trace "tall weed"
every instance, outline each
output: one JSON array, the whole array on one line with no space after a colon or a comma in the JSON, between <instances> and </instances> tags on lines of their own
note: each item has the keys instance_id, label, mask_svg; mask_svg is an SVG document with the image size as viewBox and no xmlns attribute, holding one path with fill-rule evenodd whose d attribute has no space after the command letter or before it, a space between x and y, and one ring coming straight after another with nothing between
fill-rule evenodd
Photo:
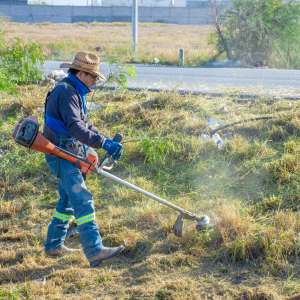
<instances>
[{"instance_id":1,"label":"tall weed","mask_svg":"<svg viewBox=\"0 0 300 300\"><path fill-rule=\"evenodd\" d=\"M178 146L170 139L162 137L153 139L149 137L147 137L142 140L141 145L141 152L144 153L145 157L145 161L146 161L152 164L163 164L163 165L167 164L169 156L173 154L178 152L179 150Z\"/></svg>"},{"instance_id":2,"label":"tall weed","mask_svg":"<svg viewBox=\"0 0 300 300\"><path fill-rule=\"evenodd\" d=\"M44 63L44 56L42 52L41 48L38 44L34 43L25 43L20 39L16 39L13 45L9 46L5 41L4 34L0 32L1 47L0 48L0 89L11 93L16 92L16 85L25 85L34 82L36 82L42 79L42 74L40 70L39 71L39 66Z\"/></svg>"},{"instance_id":3,"label":"tall weed","mask_svg":"<svg viewBox=\"0 0 300 300\"><path fill-rule=\"evenodd\" d=\"M6 91L12 94L16 91L14 83L7 77L6 72L4 72L4 70L0 68L0 90L5 91Z\"/></svg>"}]
</instances>

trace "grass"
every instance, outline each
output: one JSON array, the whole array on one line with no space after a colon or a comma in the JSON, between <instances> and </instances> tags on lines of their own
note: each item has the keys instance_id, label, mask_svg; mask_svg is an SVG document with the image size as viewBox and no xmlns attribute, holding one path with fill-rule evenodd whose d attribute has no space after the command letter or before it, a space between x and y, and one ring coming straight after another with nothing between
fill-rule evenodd
<instances>
[{"instance_id":1,"label":"grass","mask_svg":"<svg viewBox=\"0 0 300 300\"><path fill-rule=\"evenodd\" d=\"M4 31L7 40L11 41L20 36L21 31L23 41L37 42L42 45L45 54L48 59L71 60L74 54L80 50L87 50L99 52L102 59L106 60L116 58L122 62L130 62L135 61L143 63L153 63L158 60L162 64L178 64L178 48L185 48L186 64L190 66L197 65L207 61L216 54L213 46L209 44L209 38L213 28L209 26L183 25L139 23L139 53L137 58L133 58L131 50L131 25L128 23L89 23L67 24L52 24L48 23L32 24L27 24L15 23L2 20L0 29Z\"/></svg>"},{"instance_id":2,"label":"grass","mask_svg":"<svg viewBox=\"0 0 300 300\"><path fill-rule=\"evenodd\" d=\"M55 259L46 257L42 251L48 223L54 211L56 199L56 180L50 176L42 155L22 148L12 141L11 134L16 122L25 115L34 114L42 121L42 109L47 87L28 86L20 88L17 97L1 93L0 116L0 240L1 244L0 263L0 299L185 299L282 299L300 292L300 228L299 209L300 203L299 148L300 128L299 103L262 98L251 102L237 102L235 97L214 98L187 95L181 96L175 93L125 92L120 93L96 92L95 101L104 105L104 110L90 112L91 121L105 134L111 136L118 132L124 133L125 154L113 173L196 213L209 213L215 228L201 233L195 231L193 222L185 221L183 238L175 237L171 230L177 213L141 195L115 184L104 178L89 177L87 183L94 196L98 222L106 245L126 244L126 250L123 255L105 263L101 268L90 270L82 253ZM228 136L224 148L219 150L213 142L201 140L201 134L208 131L207 121L211 116L225 123L270 114L277 116L273 120L243 123L227 129L220 134ZM78 246L79 242L76 237L67 241L67 245Z\"/></svg>"}]
</instances>

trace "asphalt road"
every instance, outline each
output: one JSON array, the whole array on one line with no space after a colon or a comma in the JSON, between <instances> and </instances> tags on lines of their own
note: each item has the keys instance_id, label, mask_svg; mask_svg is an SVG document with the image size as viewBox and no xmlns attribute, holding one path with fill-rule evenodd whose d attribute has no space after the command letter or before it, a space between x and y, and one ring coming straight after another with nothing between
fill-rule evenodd
<instances>
[{"instance_id":1,"label":"asphalt road","mask_svg":"<svg viewBox=\"0 0 300 300\"><path fill-rule=\"evenodd\" d=\"M129 78L128 84L129 88L138 89L154 89L173 90L173 89L198 93L215 93L234 92L238 90L248 94L263 94L295 96L300 95L300 70L259 69L235 68L184 68L168 66L152 66L135 64L137 75L135 78ZM59 69L60 62L54 61L47 61L43 68L43 70L46 74L55 69ZM102 73L107 74L108 69L106 64L101 64Z\"/></svg>"}]
</instances>

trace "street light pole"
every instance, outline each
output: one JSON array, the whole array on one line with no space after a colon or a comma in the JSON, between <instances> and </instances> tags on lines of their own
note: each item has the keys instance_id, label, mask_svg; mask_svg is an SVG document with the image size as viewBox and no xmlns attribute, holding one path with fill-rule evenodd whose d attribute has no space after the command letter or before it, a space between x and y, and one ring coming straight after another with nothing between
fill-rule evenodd
<instances>
[{"instance_id":1,"label":"street light pole","mask_svg":"<svg viewBox=\"0 0 300 300\"><path fill-rule=\"evenodd\" d=\"M138 46L138 0L132 0L132 45L134 56L135 57L137 56Z\"/></svg>"}]
</instances>

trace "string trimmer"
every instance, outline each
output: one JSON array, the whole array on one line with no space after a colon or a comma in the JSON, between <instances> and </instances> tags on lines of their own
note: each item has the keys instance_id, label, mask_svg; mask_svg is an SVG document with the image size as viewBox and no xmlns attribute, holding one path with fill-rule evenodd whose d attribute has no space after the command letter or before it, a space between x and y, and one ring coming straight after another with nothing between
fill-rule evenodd
<instances>
[{"instance_id":1,"label":"string trimmer","mask_svg":"<svg viewBox=\"0 0 300 300\"><path fill-rule=\"evenodd\" d=\"M206 229L209 225L210 221L208 215L201 216L201 217L170 202L158 196L124 180L106 171L111 170L116 162L107 153L104 158L98 162L96 151L90 151L86 158L74 154L64 149L57 146L47 139L43 135L39 130L39 125L36 118L32 117L27 117L19 122L17 126L15 127L13 135L15 141L19 144L28 148L44 153L53 155L66 160L78 166L84 174L88 174L92 172L101 175L129 188L141 193L150 198L180 213L179 214L173 227L173 231L176 236L182 236L183 228L183 220L186 219L196 221L196 229L199 231ZM114 140L120 142L123 137L118 133L114 138Z\"/></svg>"}]
</instances>

